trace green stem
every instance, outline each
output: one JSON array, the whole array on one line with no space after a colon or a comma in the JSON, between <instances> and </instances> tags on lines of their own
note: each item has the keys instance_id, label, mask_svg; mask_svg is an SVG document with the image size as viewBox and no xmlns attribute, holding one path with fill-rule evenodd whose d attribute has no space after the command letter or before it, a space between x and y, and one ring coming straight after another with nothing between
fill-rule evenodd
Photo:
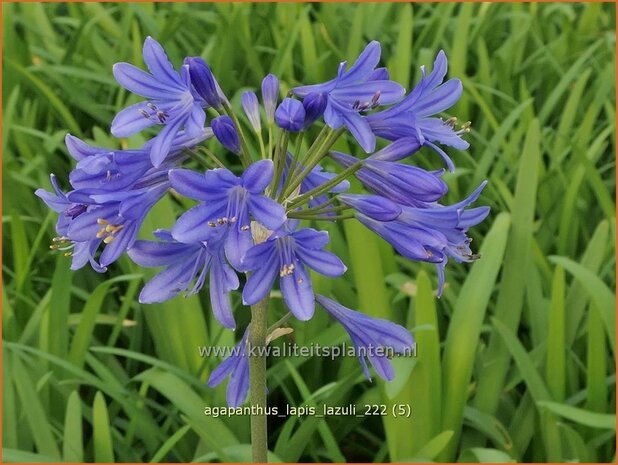
<instances>
[{"instance_id":1,"label":"green stem","mask_svg":"<svg viewBox=\"0 0 618 465\"><path fill-rule=\"evenodd\" d=\"M335 186L362 167L363 161L361 160L350 166L344 170L338 175L327 182L322 184L315 188L293 199L289 205L287 209L292 210L297 207L310 200L316 196L326 192L330 189Z\"/></svg>"},{"instance_id":2,"label":"green stem","mask_svg":"<svg viewBox=\"0 0 618 465\"><path fill-rule=\"evenodd\" d=\"M283 193L279 200L287 198L296 189L319 162L323 158L327 155L330 149L341 135L344 131L344 128L340 128L335 131L329 132L328 136L326 136L324 141L316 151L316 153L305 157L306 165L301 173L293 178L291 183Z\"/></svg>"},{"instance_id":3,"label":"green stem","mask_svg":"<svg viewBox=\"0 0 618 465\"><path fill-rule=\"evenodd\" d=\"M252 162L252 160L241 125L236 115L230 105L225 101L223 101L222 104L223 109L227 116L229 116L233 121L236 127L239 137L241 145L241 158L245 167L249 166Z\"/></svg>"},{"instance_id":4,"label":"green stem","mask_svg":"<svg viewBox=\"0 0 618 465\"><path fill-rule=\"evenodd\" d=\"M251 416L251 435L252 459L254 463L266 463L268 447L267 438L267 420L266 411L267 407L266 384L266 355L265 351L267 331L267 313L269 296L251 307L251 320L248 340L250 348L255 348L249 357L249 372L250 400L252 409Z\"/></svg>"}]
</instances>

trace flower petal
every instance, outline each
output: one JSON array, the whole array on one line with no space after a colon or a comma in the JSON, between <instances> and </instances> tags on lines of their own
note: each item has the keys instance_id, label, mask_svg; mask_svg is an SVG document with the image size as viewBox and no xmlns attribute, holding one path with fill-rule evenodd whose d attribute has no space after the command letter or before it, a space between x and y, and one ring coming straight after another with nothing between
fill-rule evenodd
<instances>
[{"instance_id":1,"label":"flower petal","mask_svg":"<svg viewBox=\"0 0 618 465\"><path fill-rule=\"evenodd\" d=\"M145 106L145 102L139 102L128 107L120 111L114 118L111 124L111 134L119 138L128 137L141 131L158 123L152 119L145 117L140 111Z\"/></svg>"},{"instance_id":2,"label":"flower petal","mask_svg":"<svg viewBox=\"0 0 618 465\"><path fill-rule=\"evenodd\" d=\"M177 221L172 228L171 233L175 240L189 244L206 240L215 233L209 223L223 216L225 212L226 204L222 202L201 204L192 208L183 214Z\"/></svg>"},{"instance_id":3,"label":"flower petal","mask_svg":"<svg viewBox=\"0 0 618 465\"><path fill-rule=\"evenodd\" d=\"M250 165L241 176L243 186L250 192L256 194L261 194L271 181L274 173L274 166L272 160L261 160Z\"/></svg>"},{"instance_id":4,"label":"flower petal","mask_svg":"<svg viewBox=\"0 0 618 465\"><path fill-rule=\"evenodd\" d=\"M204 201L209 199L211 191L208 188L209 185L204 175L195 171L186 169L171 169L168 174L172 188L182 195L192 199Z\"/></svg>"},{"instance_id":5,"label":"flower petal","mask_svg":"<svg viewBox=\"0 0 618 465\"><path fill-rule=\"evenodd\" d=\"M143 267L152 267L165 266L180 262L198 251L200 246L186 244L175 242L165 242L140 240L135 242L131 248L127 252L132 261Z\"/></svg>"},{"instance_id":6,"label":"flower petal","mask_svg":"<svg viewBox=\"0 0 618 465\"><path fill-rule=\"evenodd\" d=\"M315 308L314 295L311 280L303 265L297 264L292 274L284 276L280 278L280 286L283 297L286 304L295 317L303 321L309 320L313 315Z\"/></svg>"},{"instance_id":7,"label":"flower petal","mask_svg":"<svg viewBox=\"0 0 618 465\"><path fill-rule=\"evenodd\" d=\"M225 327L229 329L235 329L236 324L234 319L230 302L229 292L239 287L238 275L223 261L223 256L221 255L218 260L215 258L212 265L210 277L210 298L213 312L217 320Z\"/></svg>"},{"instance_id":8,"label":"flower petal","mask_svg":"<svg viewBox=\"0 0 618 465\"><path fill-rule=\"evenodd\" d=\"M176 98L178 94L178 89L171 88L165 83L161 82L150 74L128 63L116 63L113 67L113 73L115 78L120 85L133 93L152 99L159 99L163 100Z\"/></svg>"},{"instance_id":9,"label":"flower petal","mask_svg":"<svg viewBox=\"0 0 618 465\"><path fill-rule=\"evenodd\" d=\"M251 195L248 200L250 212L258 222L272 230L281 226L286 220L285 208L274 200L262 195Z\"/></svg>"},{"instance_id":10,"label":"flower petal","mask_svg":"<svg viewBox=\"0 0 618 465\"><path fill-rule=\"evenodd\" d=\"M158 167L165 159L170 151L174 139L182 126L184 125L188 118L189 114L183 114L172 120L167 123L162 131L157 135L153 144L150 150L150 157L154 167Z\"/></svg>"},{"instance_id":11,"label":"flower petal","mask_svg":"<svg viewBox=\"0 0 618 465\"><path fill-rule=\"evenodd\" d=\"M143 51L143 55L144 61L152 75L164 82L172 87L176 88L182 92L184 90L184 86L178 74L169 60L163 48L156 40L149 36L144 40Z\"/></svg>"},{"instance_id":12,"label":"flower petal","mask_svg":"<svg viewBox=\"0 0 618 465\"><path fill-rule=\"evenodd\" d=\"M279 262L277 254L272 251L264 261L261 267L250 274L244 287L242 295L244 305L252 305L257 303L269 294L276 278L279 273Z\"/></svg>"},{"instance_id":13,"label":"flower petal","mask_svg":"<svg viewBox=\"0 0 618 465\"><path fill-rule=\"evenodd\" d=\"M322 250L308 249L299 245L296 250L297 254L304 264L321 274L331 277L337 277L342 275L346 272L347 268L338 256L330 252Z\"/></svg>"}]
</instances>

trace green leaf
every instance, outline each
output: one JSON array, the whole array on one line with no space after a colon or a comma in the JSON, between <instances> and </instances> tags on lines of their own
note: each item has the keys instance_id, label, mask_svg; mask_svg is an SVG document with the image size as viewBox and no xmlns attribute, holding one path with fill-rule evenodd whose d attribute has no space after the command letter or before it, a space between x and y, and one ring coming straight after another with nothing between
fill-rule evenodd
<instances>
[{"instance_id":1,"label":"green leaf","mask_svg":"<svg viewBox=\"0 0 618 465\"><path fill-rule=\"evenodd\" d=\"M92 414L93 422L93 436L94 458L95 462L111 463L114 462L114 457L113 444L108 409L103 395L99 390L95 395Z\"/></svg>"},{"instance_id":2,"label":"green leaf","mask_svg":"<svg viewBox=\"0 0 618 465\"><path fill-rule=\"evenodd\" d=\"M616 415L593 412L569 405L550 401L539 401L538 405L545 408L558 415L564 418L572 421L576 423L594 428L616 430Z\"/></svg>"}]
</instances>

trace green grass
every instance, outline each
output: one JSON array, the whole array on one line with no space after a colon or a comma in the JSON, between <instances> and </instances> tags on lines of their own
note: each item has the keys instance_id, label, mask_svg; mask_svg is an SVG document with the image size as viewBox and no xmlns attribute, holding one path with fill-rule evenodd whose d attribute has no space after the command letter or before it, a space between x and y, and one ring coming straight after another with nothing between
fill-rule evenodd
<instances>
[{"instance_id":1,"label":"green grass","mask_svg":"<svg viewBox=\"0 0 618 465\"><path fill-rule=\"evenodd\" d=\"M355 359L273 359L269 361L269 402L273 405L348 405L411 405L412 417L270 418L270 446L272 461L615 461L615 7L611 4L371 4L114 4L3 4L3 312L3 460L8 462L59 461L245 461L250 458L248 417L206 417L204 406L224 405L224 388L209 389L204 382L219 360L199 358L198 345L234 343L234 336L214 322L206 295L149 306L138 305L136 295L148 274L124 258L102 276L88 269L70 273L67 259L49 251L55 219L32 193L39 186L49 187L49 171L64 179L73 164L62 144L66 131L108 147L141 145L144 135L119 142L107 134L112 116L132 98L114 83L110 66L119 60L141 64L141 41L149 34L163 43L176 65L184 55L201 55L208 60L235 106L243 89L258 86L265 72L278 73L285 91L300 82L318 82L332 76L340 59L353 59L369 39L383 42L383 63L409 88L442 47L449 57L450 75L462 78L466 90L451 114L473 122L468 152L451 151L459 171L447 177L452 202L467 194L484 178L490 181L478 204L491 205L492 215L471 233L482 258L472 265L449 263L444 297L435 299L436 278L433 268L399 258L389 246L354 222L329 225L333 248L351 270L337 281L316 277L315 289L374 316L392 319L415 331L419 357L394 362L398 376L392 384L365 381ZM309 324L293 323L297 343L332 345L346 341L344 332L319 311ZM143 238L154 228L170 226L181 211L181 201L171 196L160 202L145 223ZM438 166L437 156L424 151L415 158L422 167ZM242 328L248 321L247 312L236 298L236 314ZM279 298L274 298L272 322L284 312Z\"/></svg>"}]
</instances>

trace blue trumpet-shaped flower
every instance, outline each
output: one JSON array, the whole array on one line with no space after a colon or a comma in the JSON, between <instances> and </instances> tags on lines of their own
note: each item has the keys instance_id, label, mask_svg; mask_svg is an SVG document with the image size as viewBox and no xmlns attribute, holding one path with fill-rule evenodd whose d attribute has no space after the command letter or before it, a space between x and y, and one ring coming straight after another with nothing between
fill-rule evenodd
<instances>
[{"instance_id":1,"label":"blue trumpet-shaped flower","mask_svg":"<svg viewBox=\"0 0 618 465\"><path fill-rule=\"evenodd\" d=\"M48 207L59 214L56 226L56 231L58 236L54 238L54 243L50 248L63 251L68 255L72 257L71 270L77 270L90 263L94 270L101 273L106 271L106 267L100 265L94 258L95 254L103 239L97 238L81 242L77 242L67 237L68 228L71 222L82 214L86 213L88 209L88 205L81 203L75 203L69 200L64 192L58 186L56 177L52 174L50 177L54 192L52 193L42 189L37 189L35 194L39 197L46 203Z\"/></svg>"},{"instance_id":2,"label":"blue trumpet-shaped flower","mask_svg":"<svg viewBox=\"0 0 618 465\"><path fill-rule=\"evenodd\" d=\"M188 296L199 292L205 283L206 277L210 273L209 293L213 312L218 321L226 328L236 328L228 293L240 287L238 277L226 260L223 252L221 237L212 237L209 241L186 244L175 241L169 231L158 230L153 233L161 241L136 241L128 251L129 257L137 264L144 267L165 267L165 269L148 282L142 290L139 297L140 303L152 303L165 301L183 293Z\"/></svg>"},{"instance_id":3,"label":"blue trumpet-shaped flower","mask_svg":"<svg viewBox=\"0 0 618 465\"><path fill-rule=\"evenodd\" d=\"M432 72L426 76L425 67L421 67L423 76L421 80L405 99L392 107L380 112L368 115L366 119L372 130L378 136L389 140L393 140L412 135L416 135L421 143L440 151L433 143L436 142L460 149L466 149L470 145L460 137L468 131L469 123L465 124L461 130L454 130L455 119L443 120L434 116L453 106L460 98L462 91L462 83L457 79L452 79L443 83L447 70L447 60L444 52L440 51L435 60Z\"/></svg>"},{"instance_id":4,"label":"blue trumpet-shaped flower","mask_svg":"<svg viewBox=\"0 0 618 465\"><path fill-rule=\"evenodd\" d=\"M470 240L465 233L469 228L481 222L489 214L489 207L480 207L465 209L476 200L487 183L483 182L469 197L458 203L449 206L435 205L424 208L401 206L402 213L392 221L378 221L362 213L357 214L357 218L366 226L389 242L399 253L408 258L419 261L434 263L438 266L439 280L439 294L441 294L444 283L443 270L449 255L458 261L471 261L479 257L472 253L469 246Z\"/></svg>"},{"instance_id":5,"label":"blue trumpet-shaped flower","mask_svg":"<svg viewBox=\"0 0 618 465\"><path fill-rule=\"evenodd\" d=\"M297 96L306 97L312 94L323 94L327 96L327 103L324 114L324 119L328 126L335 129L345 125L363 149L367 152L372 152L375 147L375 136L366 118L360 114L364 111L375 108L380 105L395 103L405 94L405 89L400 85L387 79L374 79L384 77L383 72L375 73L375 68L379 61L381 52L380 43L373 40L364 50L353 65L346 71L346 61L340 64L337 77L327 82L320 84L296 87L292 90Z\"/></svg>"},{"instance_id":6,"label":"blue trumpet-shaped flower","mask_svg":"<svg viewBox=\"0 0 618 465\"><path fill-rule=\"evenodd\" d=\"M229 378L226 390L226 398L227 404L231 407L239 407L244 403L247 397L249 389L249 364L247 351L248 329L247 329L240 341L231 351L231 355L222 362L210 375L208 382L208 387L214 387L220 384L225 378Z\"/></svg>"},{"instance_id":7,"label":"blue trumpet-shaped flower","mask_svg":"<svg viewBox=\"0 0 618 465\"><path fill-rule=\"evenodd\" d=\"M198 101L193 94L188 65L183 65L179 74L173 67L160 44L149 36L143 45L143 57L150 74L128 63L118 63L114 65L113 72L118 83L130 91L148 99L128 107L118 113L112 122L111 129L112 134L117 137L127 137L154 125L164 125L163 130L155 137L149 152L153 166L159 166L169 153L176 135L184 128L188 134L200 133L203 129L205 121L205 113L202 107L203 102Z\"/></svg>"},{"instance_id":8,"label":"blue trumpet-shaped flower","mask_svg":"<svg viewBox=\"0 0 618 465\"><path fill-rule=\"evenodd\" d=\"M316 295L315 299L325 310L343 326L348 333L354 345L365 375L368 379L372 379L366 362L367 358L378 375L383 379L389 381L394 378L394 372L389 358L389 354L409 354L414 345L414 340L411 334L403 327L387 320L372 318L360 312L355 311L321 295Z\"/></svg>"},{"instance_id":9,"label":"blue trumpet-shaped flower","mask_svg":"<svg viewBox=\"0 0 618 465\"><path fill-rule=\"evenodd\" d=\"M173 188L181 194L203 202L182 215L172 229L172 236L180 242L189 243L208 241L217 230L222 228L226 231L225 244L225 253L230 263L239 270L241 264L241 258L253 244L250 227L251 217L269 229L275 229L282 225L286 218L284 207L262 194L273 178L273 163L269 159L252 163L239 178L227 169L216 169L207 171L203 174L184 169L174 169L168 173Z\"/></svg>"},{"instance_id":10,"label":"blue trumpet-shaped flower","mask_svg":"<svg viewBox=\"0 0 618 465\"><path fill-rule=\"evenodd\" d=\"M328 244L328 233L308 228L295 231L296 221L289 224L273 233L266 241L256 245L247 252L242 261L244 270L251 272L243 291L243 302L248 305L253 305L269 294L275 280L279 276L280 287L285 303L293 314L300 320L309 320L313 315L315 309L311 279L305 267L306 266L326 276L334 277L342 275L347 268L337 256L322 249Z\"/></svg>"},{"instance_id":11,"label":"blue trumpet-shaped flower","mask_svg":"<svg viewBox=\"0 0 618 465\"><path fill-rule=\"evenodd\" d=\"M400 163L375 159L371 156L363 161L363 166L354 174L368 190L404 205L420 207L437 201L448 192L448 187L440 177L444 171L429 171L413 166ZM338 152L332 152L330 156L344 167L349 167L359 162L358 158Z\"/></svg>"}]
</instances>

